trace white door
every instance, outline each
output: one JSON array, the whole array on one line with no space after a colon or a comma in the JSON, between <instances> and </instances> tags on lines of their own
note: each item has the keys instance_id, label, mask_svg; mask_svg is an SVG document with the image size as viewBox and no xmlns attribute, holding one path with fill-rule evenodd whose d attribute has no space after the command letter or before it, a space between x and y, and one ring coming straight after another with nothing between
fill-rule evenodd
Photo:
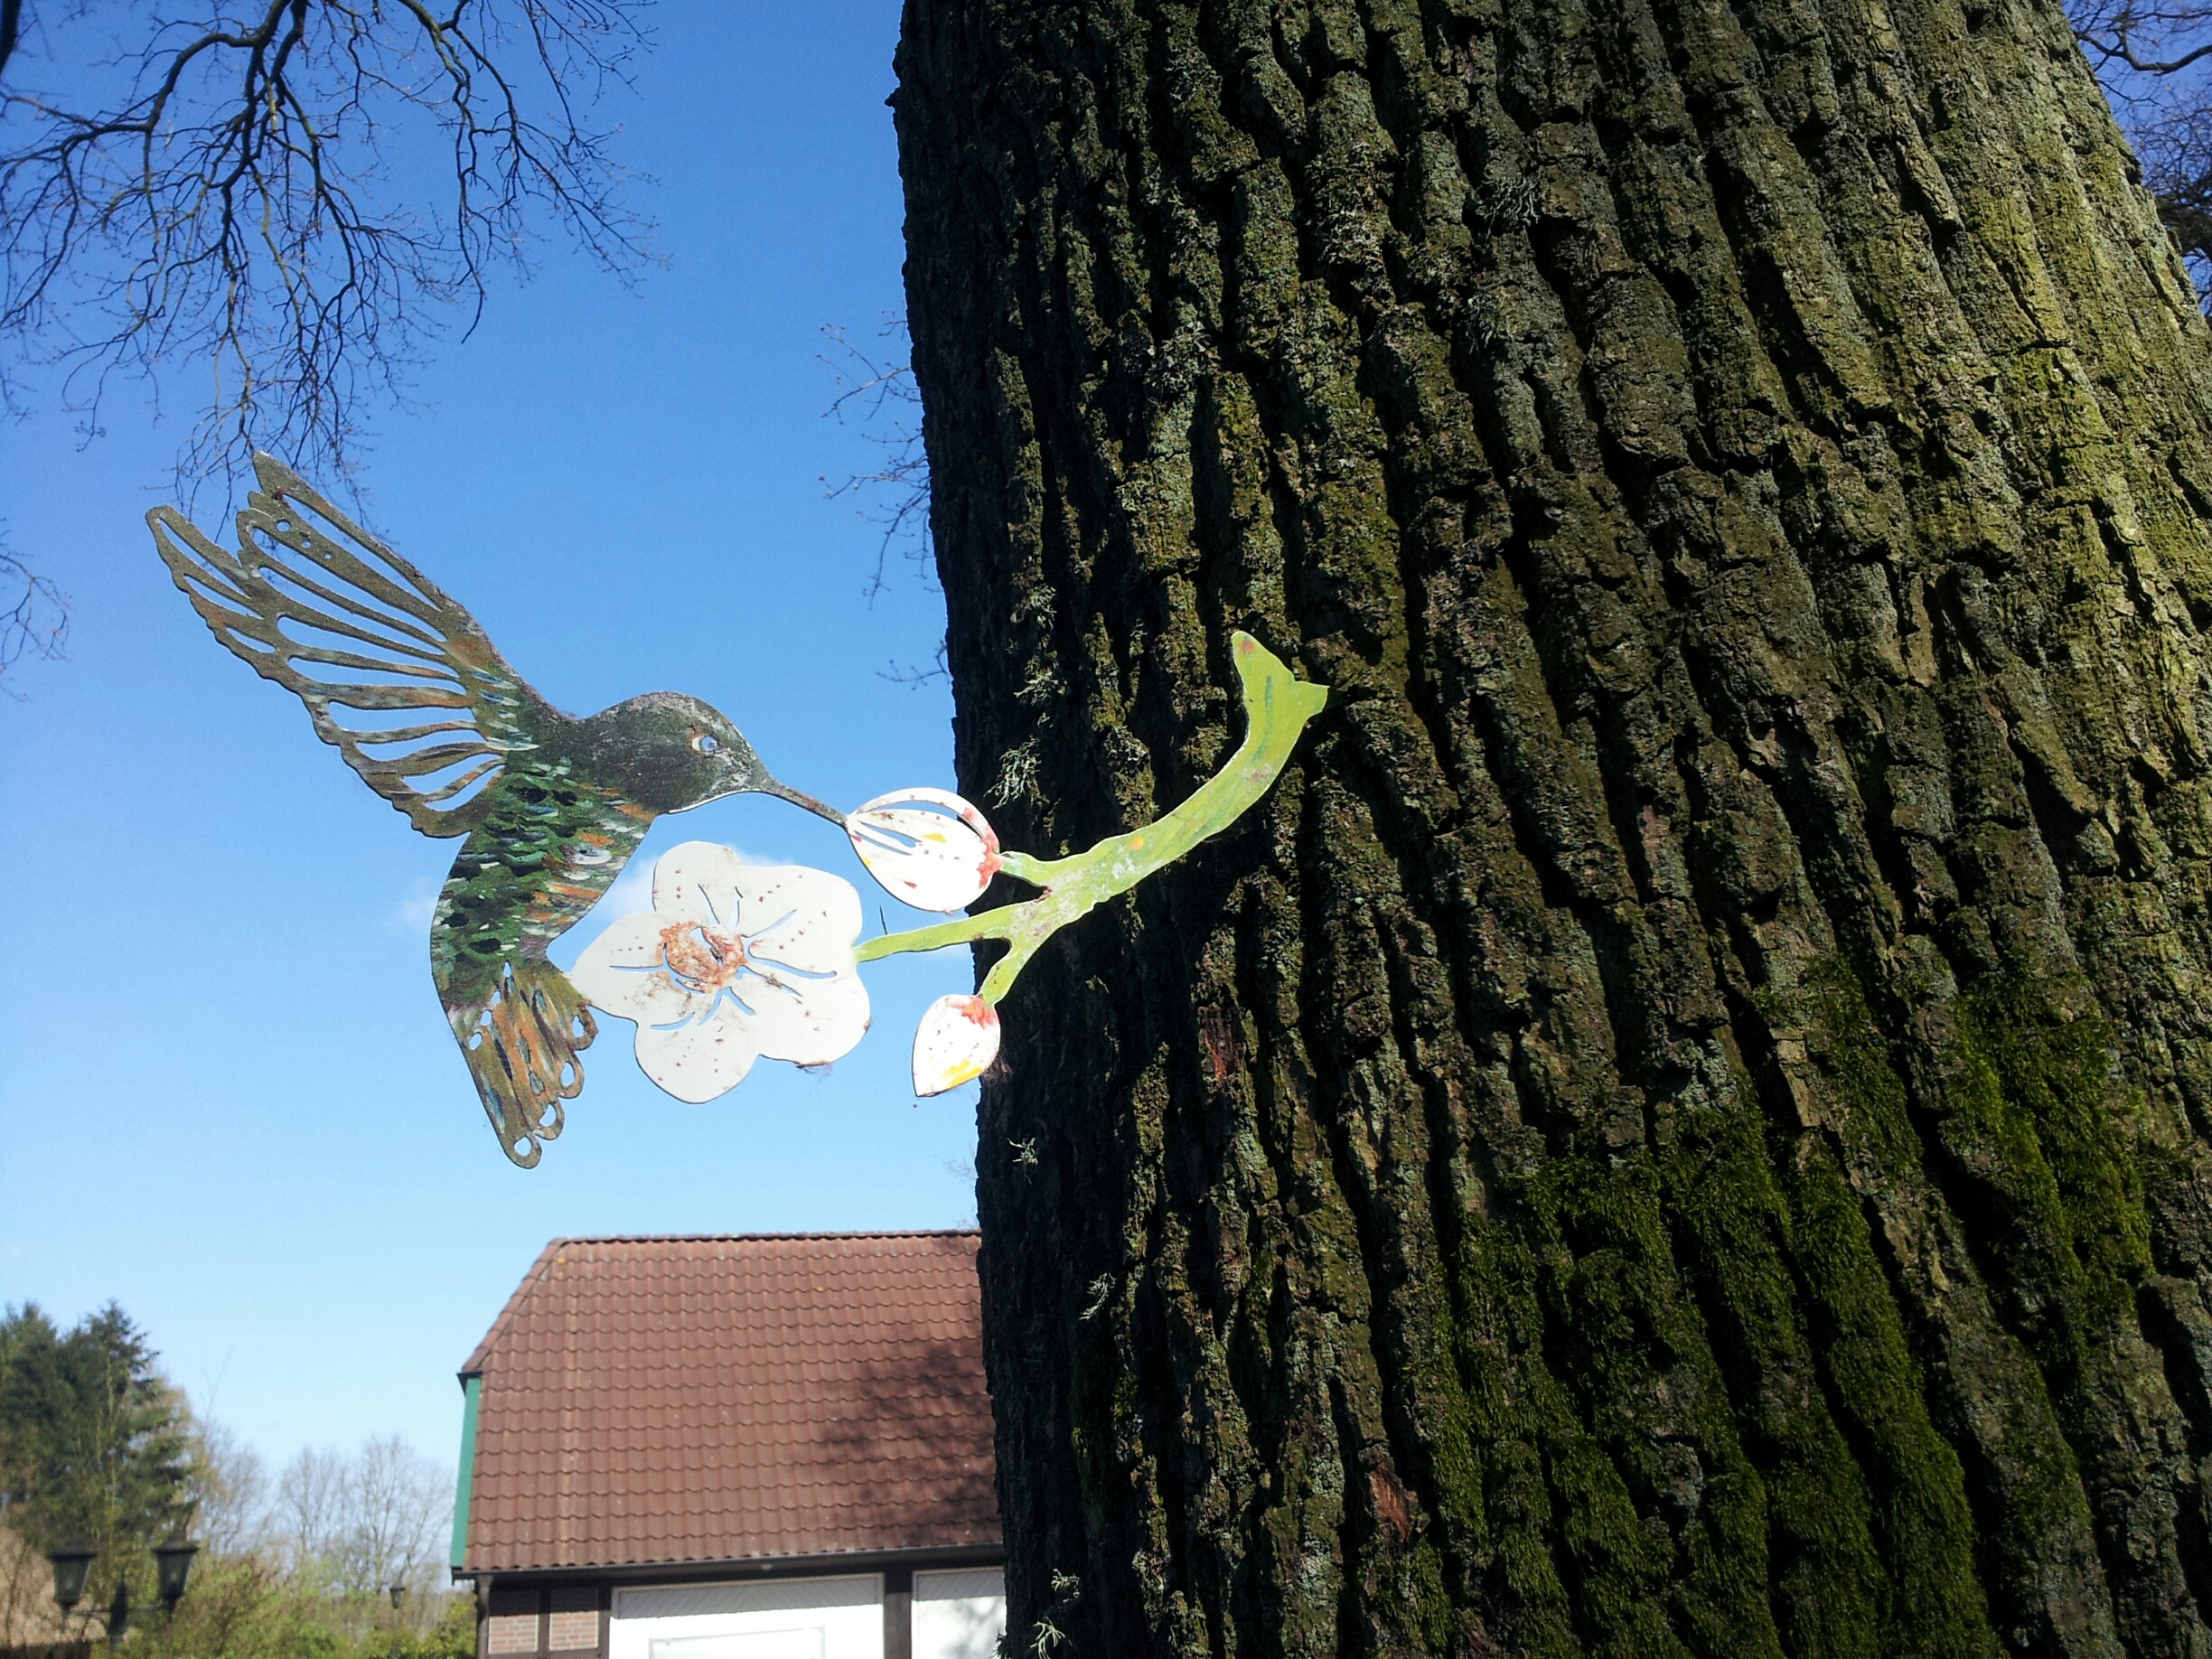
<instances>
[{"instance_id":1,"label":"white door","mask_svg":"<svg viewBox=\"0 0 2212 1659\"><path fill-rule=\"evenodd\" d=\"M650 1659L824 1659L824 1629L819 1625L809 1627L671 1638L656 1638L651 1642Z\"/></svg>"},{"instance_id":2,"label":"white door","mask_svg":"<svg viewBox=\"0 0 2212 1659\"><path fill-rule=\"evenodd\" d=\"M912 1610L913 1659L995 1659L1006 1620L1003 1573L999 1568L919 1572L914 1575Z\"/></svg>"},{"instance_id":3,"label":"white door","mask_svg":"<svg viewBox=\"0 0 2212 1659\"><path fill-rule=\"evenodd\" d=\"M882 1579L877 1574L626 1589L615 1594L609 1627L609 1659L882 1659Z\"/></svg>"}]
</instances>

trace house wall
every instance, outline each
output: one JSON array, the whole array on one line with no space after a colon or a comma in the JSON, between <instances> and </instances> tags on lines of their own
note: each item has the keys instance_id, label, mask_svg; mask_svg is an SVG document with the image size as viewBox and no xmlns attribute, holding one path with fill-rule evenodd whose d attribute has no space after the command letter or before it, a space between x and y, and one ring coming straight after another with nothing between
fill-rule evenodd
<instances>
[{"instance_id":1,"label":"house wall","mask_svg":"<svg viewBox=\"0 0 2212 1659\"><path fill-rule=\"evenodd\" d=\"M992 1659L1007 1619L1007 1592L999 1568L984 1569L912 1575L912 1647L907 1654L891 1654L885 1641L885 1575L871 1573L731 1584L692 1584L614 1590L605 1659Z\"/></svg>"},{"instance_id":2,"label":"house wall","mask_svg":"<svg viewBox=\"0 0 2212 1659\"><path fill-rule=\"evenodd\" d=\"M1005 1619L1003 1571L993 1567L749 1579L745 1581L614 1588L603 1583L492 1588L480 1642L482 1659L994 1659Z\"/></svg>"},{"instance_id":3,"label":"house wall","mask_svg":"<svg viewBox=\"0 0 2212 1659\"><path fill-rule=\"evenodd\" d=\"M603 1649L602 1628L610 1595L603 1585L493 1588L487 1615L481 1625L479 1646L481 1659L527 1659L533 1655L562 1654L576 1659L599 1654Z\"/></svg>"}]
</instances>

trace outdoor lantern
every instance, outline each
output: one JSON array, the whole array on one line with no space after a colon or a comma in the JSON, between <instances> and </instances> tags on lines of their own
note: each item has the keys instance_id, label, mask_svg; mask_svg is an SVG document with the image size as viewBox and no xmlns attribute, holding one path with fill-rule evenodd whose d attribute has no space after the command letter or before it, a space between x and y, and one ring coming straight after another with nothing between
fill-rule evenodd
<instances>
[{"instance_id":1,"label":"outdoor lantern","mask_svg":"<svg viewBox=\"0 0 2212 1659\"><path fill-rule=\"evenodd\" d=\"M171 1615L185 1592L192 1565L200 1547L195 1543L180 1539L154 1547L157 1566L158 1593Z\"/></svg>"},{"instance_id":2,"label":"outdoor lantern","mask_svg":"<svg viewBox=\"0 0 2212 1659\"><path fill-rule=\"evenodd\" d=\"M402 1605L407 1585L401 1580L396 1580L389 1586L389 1592L391 1607L397 1611Z\"/></svg>"},{"instance_id":3,"label":"outdoor lantern","mask_svg":"<svg viewBox=\"0 0 2212 1659\"><path fill-rule=\"evenodd\" d=\"M94 1549L80 1543L67 1543L48 1552L54 1577L54 1598L65 1614L82 1598L89 1567L98 1553Z\"/></svg>"}]
</instances>

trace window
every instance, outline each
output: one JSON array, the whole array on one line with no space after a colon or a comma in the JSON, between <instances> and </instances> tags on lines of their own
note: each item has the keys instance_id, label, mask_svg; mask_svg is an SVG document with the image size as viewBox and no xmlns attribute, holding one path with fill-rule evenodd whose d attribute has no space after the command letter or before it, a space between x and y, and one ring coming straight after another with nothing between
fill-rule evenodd
<instances>
[{"instance_id":1,"label":"window","mask_svg":"<svg viewBox=\"0 0 2212 1659\"><path fill-rule=\"evenodd\" d=\"M998 1567L977 1570L919 1572L914 1575L912 1621L913 1659L994 1659L1006 1620L1003 1572Z\"/></svg>"}]
</instances>

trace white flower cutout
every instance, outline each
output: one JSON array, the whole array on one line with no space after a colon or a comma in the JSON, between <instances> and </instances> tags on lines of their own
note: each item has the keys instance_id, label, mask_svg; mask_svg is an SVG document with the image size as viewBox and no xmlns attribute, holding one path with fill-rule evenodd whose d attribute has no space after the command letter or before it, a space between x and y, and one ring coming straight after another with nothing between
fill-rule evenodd
<instances>
[{"instance_id":1,"label":"white flower cutout","mask_svg":"<svg viewBox=\"0 0 2212 1659\"><path fill-rule=\"evenodd\" d=\"M951 994L940 998L926 1010L917 1028L913 1054L913 1077L915 1094L925 1097L945 1092L981 1074L996 1057L1000 1045L1001 1024L995 1008L973 995Z\"/></svg>"},{"instance_id":2,"label":"white flower cutout","mask_svg":"<svg viewBox=\"0 0 2212 1659\"><path fill-rule=\"evenodd\" d=\"M855 947L862 925L858 895L838 876L798 866L747 866L731 848L690 841L669 850L653 867L653 910L615 919L585 951L568 977L590 1004L637 1024L635 1052L640 1068L663 1091L690 1103L710 1101L743 1081L758 1057L814 1066L839 1059L856 1045L871 1023L867 994L857 972Z\"/></svg>"},{"instance_id":3,"label":"white flower cutout","mask_svg":"<svg viewBox=\"0 0 2212 1659\"><path fill-rule=\"evenodd\" d=\"M955 793L933 788L914 787L878 796L847 816L848 832L864 865L886 891L915 908L942 912L959 911L979 896L1002 865L998 836L979 809Z\"/></svg>"}]
</instances>

